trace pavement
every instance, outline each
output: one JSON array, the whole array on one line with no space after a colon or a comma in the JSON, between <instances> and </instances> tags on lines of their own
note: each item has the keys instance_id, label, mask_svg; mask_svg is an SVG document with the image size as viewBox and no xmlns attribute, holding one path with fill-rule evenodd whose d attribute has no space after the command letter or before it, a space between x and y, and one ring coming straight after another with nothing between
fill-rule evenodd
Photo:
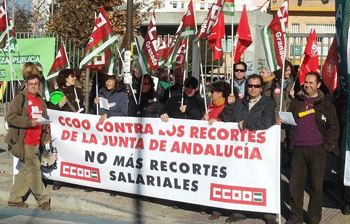
<instances>
[{"instance_id":1,"label":"pavement","mask_svg":"<svg viewBox=\"0 0 350 224\"><path fill-rule=\"evenodd\" d=\"M47 183L47 188L48 192L51 196L51 212L44 212L39 209L37 203L31 194L27 201L30 208L26 209L12 210L7 206L7 202L13 182L12 167L13 156L5 150L7 146L4 142L4 135L0 135L0 223L153 223L151 224L164 223L224 223L232 211L225 210L219 211L223 214L219 219L213 220L208 219L213 209L212 208L195 205L183 204L176 203L160 199L144 197L118 192L117 196L111 197L109 191L96 189L92 192L85 192L82 186L71 185L67 184L57 191L52 190L52 183ZM333 180L326 186L324 198L323 213L321 223L328 224L350 223L350 216L346 216L341 213L342 204L341 197L342 185L341 180ZM281 223L285 223L290 211L289 201L288 180L288 170L282 169L281 182L281 190L282 194L281 203L282 212ZM236 223L258 224L264 222L262 213L245 212L248 219ZM304 203L306 210L309 197L306 192Z\"/></svg>"}]
</instances>

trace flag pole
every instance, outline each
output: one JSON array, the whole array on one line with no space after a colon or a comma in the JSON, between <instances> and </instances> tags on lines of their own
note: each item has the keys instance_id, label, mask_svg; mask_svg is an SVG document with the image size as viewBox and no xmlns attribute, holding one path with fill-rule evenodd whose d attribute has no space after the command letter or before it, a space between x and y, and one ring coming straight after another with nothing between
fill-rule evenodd
<instances>
[{"instance_id":1,"label":"flag pole","mask_svg":"<svg viewBox=\"0 0 350 224\"><path fill-rule=\"evenodd\" d=\"M234 56L235 58L234 52L232 52L231 61L231 93L233 93L234 87L234 81L233 83L234 75L234 70L233 66ZM233 36L234 31L233 20L233 16L231 16L231 30L232 46L232 51L234 48L234 34Z\"/></svg>"},{"instance_id":2,"label":"flag pole","mask_svg":"<svg viewBox=\"0 0 350 224\"><path fill-rule=\"evenodd\" d=\"M14 93L13 75L14 71L13 70L12 60L12 56L10 50L8 50L9 60L10 69L11 73L11 84L12 94L12 98L13 98L15 94ZM6 12L5 13L6 26L7 38L7 43L9 40L9 32L8 21L7 8L7 4L6 0L4 0Z\"/></svg>"},{"instance_id":3,"label":"flag pole","mask_svg":"<svg viewBox=\"0 0 350 224\"><path fill-rule=\"evenodd\" d=\"M282 71L281 84L280 105L279 111L281 112L282 111L283 101L284 95L283 95L284 93L285 95L283 86L284 82L285 65L286 57L286 44L287 46L286 34L282 35L284 36L284 43L283 58ZM294 83L295 85L295 82ZM294 86L293 87L294 89Z\"/></svg>"},{"instance_id":4,"label":"flag pole","mask_svg":"<svg viewBox=\"0 0 350 224\"><path fill-rule=\"evenodd\" d=\"M234 63L233 64L236 53L238 40L238 35L237 33L233 39L233 37L232 35L233 40L232 38L233 44L232 49L233 53L232 51L231 66L231 74L232 72L231 79L231 94L235 93L234 92L234 67L233 69Z\"/></svg>"},{"instance_id":5,"label":"flag pole","mask_svg":"<svg viewBox=\"0 0 350 224\"><path fill-rule=\"evenodd\" d=\"M183 73L183 84L182 91L181 106L183 106L184 96L184 83L186 78L186 74L188 71L188 51L189 39L187 36L186 43L186 52L185 50L186 55L185 57L186 69Z\"/></svg>"}]
</instances>

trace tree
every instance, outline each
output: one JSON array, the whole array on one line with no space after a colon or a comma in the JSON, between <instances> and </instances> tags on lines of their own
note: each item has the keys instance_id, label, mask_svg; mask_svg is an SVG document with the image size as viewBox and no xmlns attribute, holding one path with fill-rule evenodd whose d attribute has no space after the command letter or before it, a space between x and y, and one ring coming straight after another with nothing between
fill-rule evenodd
<instances>
[{"instance_id":1,"label":"tree","mask_svg":"<svg viewBox=\"0 0 350 224\"><path fill-rule=\"evenodd\" d=\"M121 7L126 4L121 0L57 0L59 5L46 25L49 30L60 35L61 36L68 39L80 47L85 47L87 44L94 25L95 13L98 14L102 5L105 8L112 25L117 34L124 35L126 23L126 10ZM140 9L144 10L145 8L143 3L135 3L133 10L134 14L133 20L134 32L141 26L141 22L145 19L149 10L153 7L157 7L161 4L159 0L155 0L152 4L148 6L143 14Z\"/></svg>"},{"instance_id":2,"label":"tree","mask_svg":"<svg viewBox=\"0 0 350 224\"><path fill-rule=\"evenodd\" d=\"M28 8L22 7L16 4L15 7L15 19L14 17L15 22L15 26L16 32L27 32L31 31L32 25L31 27L32 16L31 12ZM11 12L11 8L7 11Z\"/></svg>"}]
</instances>

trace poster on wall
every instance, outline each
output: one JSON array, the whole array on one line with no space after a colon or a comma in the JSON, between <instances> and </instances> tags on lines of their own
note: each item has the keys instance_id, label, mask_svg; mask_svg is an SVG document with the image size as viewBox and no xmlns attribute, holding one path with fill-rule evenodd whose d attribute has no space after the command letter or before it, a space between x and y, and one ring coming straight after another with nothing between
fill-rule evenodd
<instances>
[{"instance_id":1,"label":"poster on wall","mask_svg":"<svg viewBox=\"0 0 350 224\"><path fill-rule=\"evenodd\" d=\"M40 63L43 67L45 77L51 67L55 57L55 38L32 38L28 39L17 39L17 43L12 43L8 45L0 51L0 81L10 81L11 79L16 80L23 80L21 72L21 66L28 62L36 63ZM11 60L14 71L11 75L11 67L10 62Z\"/></svg>"}]
</instances>

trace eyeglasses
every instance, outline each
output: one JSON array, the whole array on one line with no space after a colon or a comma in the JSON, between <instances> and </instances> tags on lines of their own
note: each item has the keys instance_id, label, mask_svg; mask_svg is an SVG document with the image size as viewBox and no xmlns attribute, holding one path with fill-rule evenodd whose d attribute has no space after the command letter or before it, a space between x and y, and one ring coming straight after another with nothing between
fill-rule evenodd
<instances>
[{"instance_id":1,"label":"eyeglasses","mask_svg":"<svg viewBox=\"0 0 350 224\"><path fill-rule=\"evenodd\" d=\"M242 72L242 73L247 71L244 70L246 69L234 69L235 72Z\"/></svg>"},{"instance_id":2,"label":"eyeglasses","mask_svg":"<svg viewBox=\"0 0 350 224\"><path fill-rule=\"evenodd\" d=\"M247 84L248 89L249 88L254 88L252 87L257 88L261 88L261 85L257 84L256 85L252 84Z\"/></svg>"},{"instance_id":3,"label":"eyeglasses","mask_svg":"<svg viewBox=\"0 0 350 224\"><path fill-rule=\"evenodd\" d=\"M28 83L28 86L39 86L41 84L38 82L34 82L36 83Z\"/></svg>"}]
</instances>

